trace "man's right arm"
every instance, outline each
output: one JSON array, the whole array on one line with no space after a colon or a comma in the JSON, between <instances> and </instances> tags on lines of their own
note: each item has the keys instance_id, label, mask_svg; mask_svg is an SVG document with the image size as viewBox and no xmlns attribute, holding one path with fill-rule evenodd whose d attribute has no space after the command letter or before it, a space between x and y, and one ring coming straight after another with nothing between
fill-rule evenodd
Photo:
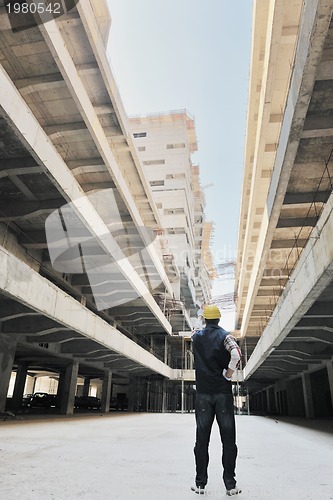
<instances>
[{"instance_id":1,"label":"man's right arm","mask_svg":"<svg viewBox=\"0 0 333 500\"><path fill-rule=\"evenodd\" d=\"M229 334L230 335L227 335L224 342L224 346L226 350L230 353L230 361L227 369L223 371L223 375L227 380L231 380L232 376L234 372L237 368L240 362L241 358L241 352L238 345L235 340L233 336Z\"/></svg>"}]
</instances>

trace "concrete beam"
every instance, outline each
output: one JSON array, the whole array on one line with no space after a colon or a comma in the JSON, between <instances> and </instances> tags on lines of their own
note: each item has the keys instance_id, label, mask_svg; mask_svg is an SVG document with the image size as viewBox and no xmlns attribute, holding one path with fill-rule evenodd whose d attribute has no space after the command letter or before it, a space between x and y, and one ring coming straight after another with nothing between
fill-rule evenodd
<instances>
[{"instance_id":1,"label":"concrete beam","mask_svg":"<svg viewBox=\"0 0 333 500\"><path fill-rule=\"evenodd\" d=\"M294 355L298 355L309 358L318 352L323 353L327 353L331 352L331 348L326 346L323 348L321 344L319 344L315 339L313 342L309 342L307 337L305 338L303 343L298 341L293 342L293 337L288 336L282 344L274 350L272 354L287 353L291 353ZM297 338L300 340L300 337Z\"/></svg>"},{"instance_id":2,"label":"concrete beam","mask_svg":"<svg viewBox=\"0 0 333 500\"><path fill-rule=\"evenodd\" d=\"M39 342L48 343L54 343L61 344L76 340L84 341L86 342L91 339L85 339L77 333L73 331L67 329L61 328L61 329L51 333L38 332L38 337L31 335L26 336L26 341L30 343L41 343Z\"/></svg>"},{"instance_id":3,"label":"concrete beam","mask_svg":"<svg viewBox=\"0 0 333 500\"><path fill-rule=\"evenodd\" d=\"M68 343L61 345L61 354L72 354L77 356L81 356L83 357L91 355L95 355L99 353L110 353L110 350L108 348L104 348L100 346L97 348L98 344L93 347L91 339L85 339L81 337L81 338L77 340L75 338L75 342L70 345ZM114 353L113 356L115 357L119 357L119 354ZM86 345L88 340L91 344Z\"/></svg>"},{"instance_id":4,"label":"concrete beam","mask_svg":"<svg viewBox=\"0 0 333 500\"><path fill-rule=\"evenodd\" d=\"M7 320L4 324L2 328L2 332L9 334L27 334L47 332L51 330L56 331L56 329L60 329L64 330L63 326L48 318L41 316L37 320L29 319L23 322L20 318Z\"/></svg>"},{"instance_id":5,"label":"concrete beam","mask_svg":"<svg viewBox=\"0 0 333 500\"><path fill-rule=\"evenodd\" d=\"M317 328L319 329L323 327L329 327L333 328L333 319L330 319L331 315L330 317L314 316L316 317L308 317L306 314L297 324L294 328L294 330L297 329L297 330L308 329L308 328L313 329Z\"/></svg>"},{"instance_id":6,"label":"concrete beam","mask_svg":"<svg viewBox=\"0 0 333 500\"><path fill-rule=\"evenodd\" d=\"M333 328L327 332L327 327L309 328L297 330L297 327L294 328L287 337L294 341L295 339L303 341L306 340L310 340L325 343L323 344L333 345L333 335L332 337Z\"/></svg>"},{"instance_id":7,"label":"concrete beam","mask_svg":"<svg viewBox=\"0 0 333 500\"><path fill-rule=\"evenodd\" d=\"M297 239L297 241L294 237L293 239L281 239L277 240L277 239L272 241L271 248L274 249L280 248L283 249L295 247L300 248L304 248L308 240L306 239ZM262 279L261 284L263 281Z\"/></svg>"},{"instance_id":8,"label":"concrete beam","mask_svg":"<svg viewBox=\"0 0 333 500\"><path fill-rule=\"evenodd\" d=\"M101 169L105 172L106 167L104 161L99 157L97 158L91 158L87 159L87 158L82 159L70 160L67 161L66 164L70 170L73 170L79 168L84 170L88 168L93 167Z\"/></svg>"},{"instance_id":9,"label":"concrete beam","mask_svg":"<svg viewBox=\"0 0 333 500\"><path fill-rule=\"evenodd\" d=\"M46 239L45 231L32 231L24 234L20 234L18 237L18 243L28 249L47 249L48 245Z\"/></svg>"},{"instance_id":10,"label":"concrete beam","mask_svg":"<svg viewBox=\"0 0 333 500\"><path fill-rule=\"evenodd\" d=\"M60 72L54 73L45 75L43 74L32 77L18 79L14 80L15 85L20 91L21 95L26 95L30 93L45 90L49 90L52 88L58 88L65 85L63 78Z\"/></svg>"},{"instance_id":11,"label":"concrete beam","mask_svg":"<svg viewBox=\"0 0 333 500\"><path fill-rule=\"evenodd\" d=\"M311 191L313 192L308 192L286 193L283 203L283 206L288 205L306 204L306 203L310 204L315 202L319 202L326 203L329 197L330 193L329 191L319 191L315 192Z\"/></svg>"},{"instance_id":12,"label":"concrete beam","mask_svg":"<svg viewBox=\"0 0 333 500\"><path fill-rule=\"evenodd\" d=\"M38 164L34 158L30 156L26 157L22 157L14 158L3 159L5 158L0 159L0 171L8 171L20 169L24 169L23 170L38 166Z\"/></svg>"},{"instance_id":13,"label":"concrete beam","mask_svg":"<svg viewBox=\"0 0 333 500\"><path fill-rule=\"evenodd\" d=\"M307 318L333 318L332 302L327 302L326 301L322 302L319 301L314 304L306 313L304 317Z\"/></svg>"},{"instance_id":14,"label":"concrete beam","mask_svg":"<svg viewBox=\"0 0 333 500\"><path fill-rule=\"evenodd\" d=\"M0 202L0 221L4 222L22 218L26 218L31 216L35 216L41 213L50 213L64 204L64 200L60 198L58 199L49 200L41 201L25 201L24 203L12 202Z\"/></svg>"},{"instance_id":15,"label":"concrete beam","mask_svg":"<svg viewBox=\"0 0 333 500\"><path fill-rule=\"evenodd\" d=\"M44 126L44 130L48 136L52 137L54 135L61 134L61 135L66 133L67 132L71 133L75 131L75 134L79 134L81 132L88 132L88 130L84 121L79 121L81 122L66 123Z\"/></svg>"},{"instance_id":16,"label":"concrete beam","mask_svg":"<svg viewBox=\"0 0 333 500\"><path fill-rule=\"evenodd\" d=\"M10 177L11 180L15 177L22 175L30 175L37 174L41 173L41 170L39 166L34 166L36 167L29 167L4 170L0 170L0 178Z\"/></svg>"},{"instance_id":17,"label":"concrete beam","mask_svg":"<svg viewBox=\"0 0 333 500\"><path fill-rule=\"evenodd\" d=\"M15 301L6 300L2 300L0 303L0 322L3 322L17 318L32 316L39 316L39 313Z\"/></svg>"},{"instance_id":18,"label":"concrete beam","mask_svg":"<svg viewBox=\"0 0 333 500\"><path fill-rule=\"evenodd\" d=\"M318 221L318 217L295 217L291 218L281 218L279 219L276 227L279 228L285 228L290 227L294 228L309 227L314 227Z\"/></svg>"}]
</instances>

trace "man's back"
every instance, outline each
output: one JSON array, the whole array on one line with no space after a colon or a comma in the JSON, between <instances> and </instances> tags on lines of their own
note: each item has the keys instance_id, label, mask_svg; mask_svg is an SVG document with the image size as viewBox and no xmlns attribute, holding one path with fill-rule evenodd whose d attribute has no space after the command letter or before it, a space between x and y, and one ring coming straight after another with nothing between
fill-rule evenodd
<instances>
[{"instance_id":1,"label":"man's back","mask_svg":"<svg viewBox=\"0 0 333 500\"><path fill-rule=\"evenodd\" d=\"M215 324L209 324L205 329L195 333L192 338L196 373L196 388L198 393L210 394L227 393L231 393L231 385L223 376L223 369L227 369L230 361L230 354L225 347L225 338L229 335L227 331Z\"/></svg>"}]
</instances>

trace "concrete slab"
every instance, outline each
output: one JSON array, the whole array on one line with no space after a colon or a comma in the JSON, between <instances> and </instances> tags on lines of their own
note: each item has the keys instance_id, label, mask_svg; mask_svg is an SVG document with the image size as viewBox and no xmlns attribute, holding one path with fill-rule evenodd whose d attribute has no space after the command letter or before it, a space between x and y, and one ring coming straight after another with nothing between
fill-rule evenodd
<instances>
[{"instance_id":1,"label":"concrete slab","mask_svg":"<svg viewBox=\"0 0 333 500\"><path fill-rule=\"evenodd\" d=\"M193 448L195 433L194 414L112 414L86 417L52 418L46 420L1 422L0 429L0 498L31 500L66 500L73 499L100 500L155 499L194 500L198 497L189 490L194 478ZM333 461L333 435L324 427L317 429L304 427L299 420L282 421L256 416L238 416L237 421L239 453L238 464L238 479L243 491L238 500L263 499L268 500L333 499L332 465ZM212 498L227 498L221 481L219 434L216 425L212 433L208 491L206 495Z\"/></svg>"}]
</instances>

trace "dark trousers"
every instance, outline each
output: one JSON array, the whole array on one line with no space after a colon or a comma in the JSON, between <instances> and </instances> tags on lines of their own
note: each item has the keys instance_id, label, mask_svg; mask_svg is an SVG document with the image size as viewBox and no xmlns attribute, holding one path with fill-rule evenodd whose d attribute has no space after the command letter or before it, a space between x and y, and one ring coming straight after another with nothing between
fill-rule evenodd
<instances>
[{"instance_id":1,"label":"dark trousers","mask_svg":"<svg viewBox=\"0 0 333 500\"><path fill-rule=\"evenodd\" d=\"M209 460L209 455L208 450L212 425L215 417L218 424L223 448L222 453L223 479L226 489L230 489L234 488L236 484L235 477L235 470L237 451L237 447L235 443L235 423L233 403L233 398L232 394L224 394L220 393L215 395L205 394L197 394L196 399L195 413L197 426L194 452L196 464L196 485L202 487L206 486L208 478L207 472Z\"/></svg>"}]
</instances>

